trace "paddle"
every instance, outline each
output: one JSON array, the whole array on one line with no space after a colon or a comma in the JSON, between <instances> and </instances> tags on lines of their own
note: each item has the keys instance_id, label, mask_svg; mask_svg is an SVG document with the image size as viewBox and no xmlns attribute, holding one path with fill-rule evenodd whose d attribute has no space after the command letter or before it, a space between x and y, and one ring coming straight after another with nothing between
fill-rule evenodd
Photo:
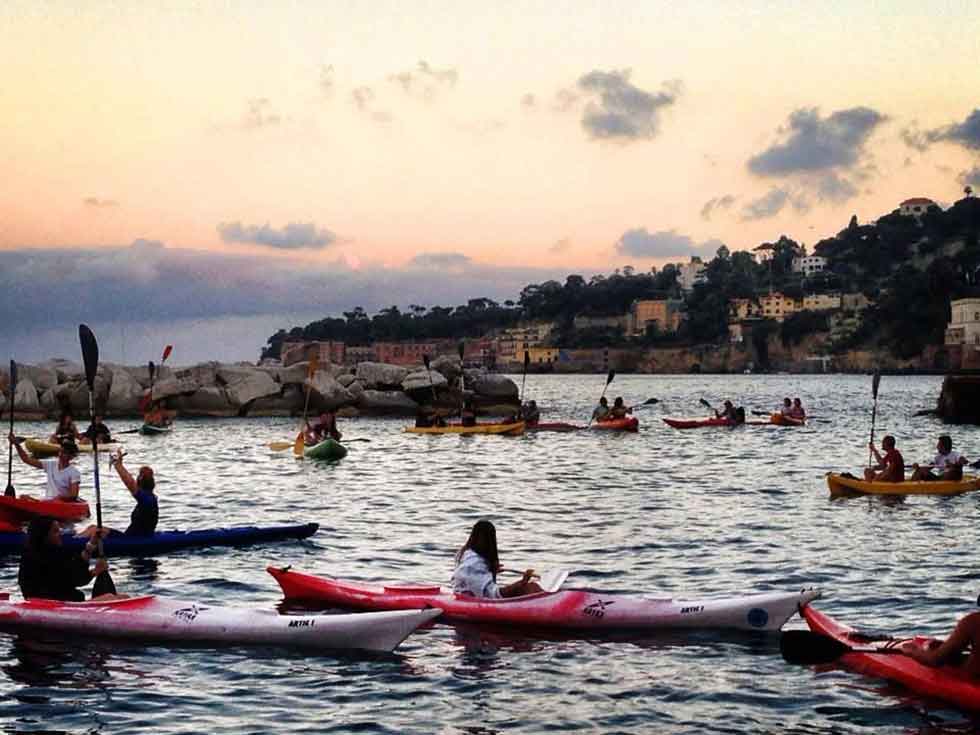
<instances>
[{"instance_id":1,"label":"paddle","mask_svg":"<svg viewBox=\"0 0 980 735\"><path fill-rule=\"evenodd\" d=\"M458 352L460 360L460 417L462 417L463 409L465 406L465 380L464 363L465 343L461 340L458 345Z\"/></svg>"},{"instance_id":2,"label":"paddle","mask_svg":"<svg viewBox=\"0 0 980 735\"><path fill-rule=\"evenodd\" d=\"M880 381L880 370L876 367L873 374L872 386L873 402L873 407L869 445L869 454L868 467L872 467L872 459L873 453L871 447L874 442L877 400Z\"/></svg>"},{"instance_id":3,"label":"paddle","mask_svg":"<svg viewBox=\"0 0 980 735\"><path fill-rule=\"evenodd\" d=\"M524 355L523 366L522 383L520 395L519 400L521 406L523 407L523 399L527 373L530 361L529 351L525 350Z\"/></svg>"},{"instance_id":4,"label":"paddle","mask_svg":"<svg viewBox=\"0 0 980 735\"><path fill-rule=\"evenodd\" d=\"M640 408L644 406L658 404L660 401L656 398L652 397L639 404L635 404L628 407L631 411L637 408Z\"/></svg>"},{"instance_id":5,"label":"paddle","mask_svg":"<svg viewBox=\"0 0 980 735\"><path fill-rule=\"evenodd\" d=\"M115 432L113 432L114 437L115 436L127 434L137 433L141 431L141 427L137 427L137 428L126 430Z\"/></svg>"},{"instance_id":6,"label":"paddle","mask_svg":"<svg viewBox=\"0 0 980 735\"><path fill-rule=\"evenodd\" d=\"M294 447L295 443L294 441L274 441L267 444L268 448L274 451L283 451ZM343 443L344 445L355 442L371 442L372 440L368 438L354 438L350 439L344 439Z\"/></svg>"},{"instance_id":7,"label":"paddle","mask_svg":"<svg viewBox=\"0 0 980 735\"><path fill-rule=\"evenodd\" d=\"M88 388L90 415L94 416L94 391L99 355L98 345L94 335L88 326L82 323L79 327L79 336ZM97 556L105 558L102 540L102 517L100 491L99 470L97 435L92 435L92 444L94 463L94 476L97 518ZM92 598L104 594L116 594L116 589L113 581L107 570L99 574L93 586Z\"/></svg>"},{"instance_id":8,"label":"paddle","mask_svg":"<svg viewBox=\"0 0 980 735\"><path fill-rule=\"evenodd\" d=\"M299 457L303 455L305 440L305 429L309 402L311 390L309 383L313 378L318 367L318 353L314 353L309 361L307 382L302 424L296 439L293 444L293 455Z\"/></svg>"},{"instance_id":9,"label":"paddle","mask_svg":"<svg viewBox=\"0 0 980 735\"><path fill-rule=\"evenodd\" d=\"M9 408L10 416L10 433L13 434L14 412L14 400L16 391L17 375L16 363L11 358L10 365L10 404ZM13 444L8 444L8 480L4 495L7 497L16 497L16 492L12 483L12 464Z\"/></svg>"},{"instance_id":10,"label":"paddle","mask_svg":"<svg viewBox=\"0 0 980 735\"><path fill-rule=\"evenodd\" d=\"M902 651L893 645L898 642L891 638L891 647L861 646L851 646L831 637L808 630L790 630L782 632L780 640L780 650L783 657L787 662L798 664L822 664L831 663L847 653L856 653L895 654L904 655Z\"/></svg>"},{"instance_id":11,"label":"paddle","mask_svg":"<svg viewBox=\"0 0 980 735\"><path fill-rule=\"evenodd\" d=\"M604 397L609 384L612 382L615 376L615 371L611 369L608 373L606 381L600 397L600 402L602 397ZM586 428L590 427L594 419L594 413L590 418Z\"/></svg>"},{"instance_id":12,"label":"paddle","mask_svg":"<svg viewBox=\"0 0 980 735\"><path fill-rule=\"evenodd\" d=\"M705 400L704 398L700 398L699 403L710 410L714 413L717 414L717 412L710 403Z\"/></svg>"},{"instance_id":13,"label":"paddle","mask_svg":"<svg viewBox=\"0 0 980 735\"><path fill-rule=\"evenodd\" d=\"M429 380L433 398L433 408L435 408L436 397L436 393L433 382L431 374L430 359L428 355L424 353L423 358L423 362L426 369L427 375Z\"/></svg>"}]
</instances>

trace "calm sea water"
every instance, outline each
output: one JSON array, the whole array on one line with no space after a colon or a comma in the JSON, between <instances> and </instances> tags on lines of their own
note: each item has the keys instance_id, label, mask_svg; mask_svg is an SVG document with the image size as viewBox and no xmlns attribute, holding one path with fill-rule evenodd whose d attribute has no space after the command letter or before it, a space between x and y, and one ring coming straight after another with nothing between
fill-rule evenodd
<instances>
[{"instance_id":1,"label":"calm sea water","mask_svg":"<svg viewBox=\"0 0 980 735\"><path fill-rule=\"evenodd\" d=\"M177 553L150 560L119 559L111 567L120 592L162 594L212 603L274 607L282 597L264 568L270 564L361 580L446 582L454 553L477 518L490 517L497 525L503 564L572 570L568 584L621 592L669 592L677 596L789 590L817 584L826 593L819 606L846 622L878 631L946 633L980 593L976 547L980 497L829 500L823 473L864 466L870 419L870 378L855 376L619 376L607 392L634 404L656 396L662 403L636 411L642 422L639 435L537 434L519 438L403 435L404 420L359 419L341 422L345 436L371 439L350 445L350 455L338 464L317 464L268 451L266 443L292 437L296 421L286 419L182 420L172 437L126 436L129 464L149 463L157 470L163 528L318 521L322 529L309 541ZM611 639L553 638L439 625L412 635L393 656L308 655L290 650L176 648L0 635L0 724L5 732L309 733L677 732L962 732L979 725L960 713L910 696L897 687L838 669L790 666L779 657L777 635L699 633ZM941 380L929 377L882 379L876 436L894 432L908 463L930 457L942 424L911 413L935 403ZM758 411L798 394L817 421L802 429L755 427L678 432L661 423L662 415L703 415L698 398L718 404L726 397ZM525 396L537 399L546 420L585 421L602 388L605 376L528 376ZM108 525L125 526L132 504L120 482L103 469L103 506ZM980 428L951 426L957 448L973 459L980 457ZM15 484L21 492L40 492L42 474L14 461ZM0 589L16 589L16 559L1 559ZM82 456L83 494L93 501L91 459ZM19 424L18 434L44 434L50 425Z\"/></svg>"}]
</instances>

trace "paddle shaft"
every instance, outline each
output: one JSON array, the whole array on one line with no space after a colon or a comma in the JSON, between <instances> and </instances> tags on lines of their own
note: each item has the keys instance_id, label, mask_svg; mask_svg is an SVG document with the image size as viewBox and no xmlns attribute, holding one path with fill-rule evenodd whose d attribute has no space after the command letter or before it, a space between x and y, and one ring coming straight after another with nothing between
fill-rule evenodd
<instances>
[{"instance_id":1,"label":"paddle shaft","mask_svg":"<svg viewBox=\"0 0 980 735\"><path fill-rule=\"evenodd\" d=\"M15 362L11 359L10 364L10 398L9 415L10 433L13 434L14 426L14 401L16 390L17 375ZM13 445L8 443L8 480L4 495L8 497L16 497L16 492L12 483L12 465Z\"/></svg>"},{"instance_id":2,"label":"paddle shaft","mask_svg":"<svg viewBox=\"0 0 980 735\"><path fill-rule=\"evenodd\" d=\"M608 374L607 379L599 399L601 403L602 397L604 397L609 385L613 380L615 376L615 371L610 370ZM595 414L594 411L588 422L586 428L589 428L594 419Z\"/></svg>"}]
</instances>

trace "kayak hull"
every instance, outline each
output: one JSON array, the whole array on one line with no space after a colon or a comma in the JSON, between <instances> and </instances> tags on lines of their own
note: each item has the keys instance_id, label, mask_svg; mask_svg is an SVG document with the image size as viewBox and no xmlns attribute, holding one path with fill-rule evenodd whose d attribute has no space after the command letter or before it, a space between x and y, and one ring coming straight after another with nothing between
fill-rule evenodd
<instances>
[{"instance_id":1,"label":"kayak hull","mask_svg":"<svg viewBox=\"0 0 980 735\"><path fill-rule=\"evenodd\" d=\"M44 458L57 456L60 450L60 445L55 443L30 438L24 440L24 448L36 458ZM121 449L122 445L116 442L98 443L98 451L110 453ZM92 453L93 449L92 444L81 443L77 443L78 450L83 453Z\"/></svg>"},{"instance_id":2,"label":"kayak hull","mask_svg":"<svg viewBox=\"0 0 980 735\"><path fill-rule=\"evenodd\" d=\"M714 417L698 418L663 417L663 421L670 427L681 430L711 427L727 427L732 426L732 422L727 419Z\"/></svg>"},{"instance_id":3,"label":"kayak hull","mask_svg":"<svg viewBox=\"0 0 980 735\"><path fill-rule=\"evenodd\" d=\"M173 424L165 426L158 426L144 423L139 428L139 433L143 435L159 435L171 433L173 429Z\"/></svg>"},{"instance_id":4,"label":"kayak hull","mask_svg":"<svg viewBox=\"0 0 980 735\"><path fill-rule=\"evenodd\" d=\"M569 630L647 630L679 628L758 630L778 630L797 612L798 606L818 597L814 589L791 593L767 593L737 597L676 600L669 597L628 596L573 589L539 593L516 598L486 599L454 594L451 590L437 587L370 586L269 567L269 571L280 585L286 598L357 610L401 610L439 607L448 621Z\"/></svg>"},{"instance_id":5,"label":"kayak hull","mask_svg":"<svg viewBox=\"0 0 980 735\"><path fill-rule=\"evenodd\" d=\"M0 628L7 630L43 630L80 635L193 644L295 646L318 649L362 649L374 651L391 651L418 627L438 616L438 610L407 611L391 613L329 615L280 615L270 610L226 607L152 596L107 602L97 601L74 603L35 599L18 603L0 602Z\"/></svg>"},{"instance_id":6,"label":"kayak hull","mask_svg":"<svg viewBox=\"0 0 980 735\"><path fill-rule=\"evenodd\" d=\"M828 473L826 479L831 496L842 496L858 494L893 495L956 495L980 489L980 476L964 475L963 481L906 481L899 483L877 482L869 482L862 479L845 477L835 473Z\"/></svg>"},{"instance_id":7,"label":"kayak hull","mask_svg":"<svg viewBox=\"0 0 980 735\"><path fill-rule=\"evenodd\" d=\"M794 418L780 413L773 413L770 417L770 423L778 426L789 427L798 427L806 425L805 419Z\"/></svg>"},{"instance_id":8,"label":"kayak hull","mask_svg":"<svg viewBox=\"0 0 980 735\"><path fill-rule=\"evenodd\" d=\"M89 517L90 511L88 504L84 501L71 502L59 500L48 499L42 500L22 496L16 497L0 496L0 519L4 524L15 525L22 525L27 523L33 518L44 516L50 517L60 521L71 522L82 520Z\"/></svg>"},{"instance_id":9,"label":"kayak hull","mask_svg":"<svg viewBox=\"0 0 980 735\"><path fill-rule=\"evenodd\" d=\"M347 455L348 449L339 442L329 437L312 446L304 448L303 455L307 458L317 460L337 460L341 459Z\"/></svg>"},{"instance_id":10,"label":"kayak hull","mask_svg":"<svg viewBox=\"0 0 980 735\"><path fill-rule=\"evenodd\" d=\"M473 426L464 426L460 424L450 424L446 426L426 427L407 427L403 430L407 433L420 434L489 434L518 435L523 433L525 429L524 422L501 424L477 424Z\"/></svg>"},{"instance_id":11,"label":"kayak hull","mask_svg":"<svg viewBox=\"0 0 980 735\"><path fill-rule=\"evenodd\" d=\"M145 536L127 535L111 535L102 541L108 557L129 556L151 556L184 549L214 546L238 546L289 539L303 539L313 535L320 527L315 523L262 527L251 526L208 529L193 531L164 531ZM0 533L0 553L19 553L23 548L26 536L23 532L10 533ZM81 550L87 539L68 532L62 535L62 543L65 548Z\"/></svg>"},{"instance_id":12,"label":"kayak hull","mask_svg":"<svg viewBox=\"0 0 980 735\"><path fill-rule=\"evenodd\" d=\"M631 416L620 419L616 419L596 421L592 423L590 428L595 430L638 432L639 422L638 418Z\"/></svg>"},{"instance_id":13,"label":"kayak hull","mask_svg":"<svg viewBox=\"0 0 980 735\"><path fill-rule=\"evenodd\" d=\"M931 667L921 664L907 656L861 652L850 652L838 659L843 666L855 672L896 682L921 696L931 697L949 702L965 710L980 711L980 681L967 676L959 668L950 666ZM800 613L812 631L832 638L846 645L867 645L861 638L860 633L806 604ZM932 639L918 636L912 639L923 647Z\"/></svg>"}]
</instances>

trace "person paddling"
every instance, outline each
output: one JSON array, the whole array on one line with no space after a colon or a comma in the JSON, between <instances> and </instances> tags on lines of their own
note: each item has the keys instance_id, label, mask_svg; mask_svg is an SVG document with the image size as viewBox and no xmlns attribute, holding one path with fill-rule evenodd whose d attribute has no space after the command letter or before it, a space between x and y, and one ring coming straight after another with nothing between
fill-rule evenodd
<instances>
[{"instance_id":1,"label":"person paddling","mask_svg":"<svg viewBox=\"0 0 980 735\"><path fill-rule=\"evenodd\" d=\"M926 666L935 667L947 665L957 665L960 655L969 649L969 653L959 669L975 680L980 679L980 612L972 612L961 618L948 638L944 641L932 640L924 650L914 641L905 641L896 647L899 651Z\"/></svg>"},{"instance_id":2,"label":"person paddling","mask_svg":"<svg viewBox=\"0 0 980 735\"><path fill-rule=\"evenodd\" d=\"M99 414L95 414L92 419L91 423L87 429L80 437L79 442L86 444L91 444L94 439L97 439L98 444L102 445L107 444L112 442L111 434L109 429L105 424L103 420L103 416Z\"/></svg>"},{"instance_id":3,"label":"person paddling","mask_svg":"<svg viewBox=\"0 0 980 735\"><path fill-rule=\"evenodd\" d=\"M66 411L60 417L56 428L54 432L49 438L49 443L57 444L66 439L70 439L77 442L81 437L70 413Z\"/></svg>"},{"instance_id":4,"label":"person paddling","mask_svg":"<svg viewBox=\"0 0 980 735\"><path fill-rule=\"evenodd\" d=\"M540 413L535 400L530 400L523 408L522 406L521 414L527 426L536 426L540 420Z\"/></svg>"},{"instance_id":5,"label":"person paddling","mask_svg":"<svg viewBox=\"0 0 980 735\"><path fill-rule=\"evenodd\" d=\"M806 416L805 410L799 397L795 397L789 412L787 415L791 418L799 420L805 420Z\"/></svg>"},{"instance_id":6,"label":"person paddling","mask_svg":"<svg viewBox=\"0 0 980 735\"><path fill-rule=\"evenodd\" d=\"M171 425L173 421L174 412L164 409L162 401L154 401L151 405L149 410L144 416L144 424L159 428L165 428Z\"/></svg>"},{"instance_id":7,"label":"person paddling","mask_svg":"<svg viewBox=\"0 0 980 735\"><path fill-rule=\"evenodd\" d=\"M460 415L461 421L461 426L468 427L476 426L477 421L477 417L475 409L471 398L467 398L461 411Z\"/></svg>"},{"instance_id":8,"label":"person paddling","mask_svg":"<svg viewBox=\"0 0 980 735\"><path fill-rule=\"evenodd\" d=\"M150 536L154 534L158 523L159 514L158 499L155 493L155 477L153 469L147 465L141 466L135 478L122 462L124 454L121 450L110 457L110 463L115 469L119 477L136 502L130 518L130 524L124 532L103 527L103 537L120 535L133 536ZM97 526L92 525L77 535L94 539L97 532Z\"/></svg>"},{"instance_id":9,"label":"person paddling","mask_svg":"<svg viewBox=\"0 0 980 735\"><path fill-rule=\"evenodd\" d=\"M877 467L867 468L864 473L866 481L887 482L903 482L905 467L903 457L896 447L895 437L887 434L882 441L883 456L875 446L873 442L869 442L869 449L878 463Z\"/></svg>"},{"instance_id":10,"label":"person paddling","mask_svg":"<svg viewBox=\"0 0 980 735\"><path fill-rule=\"evenodd\" d=\"M38 459L30 456L17 440L12 432L8 437L9 443L14 446L22 462L36 468L44 470L47 477L46 498L71 502L79 500L80 472L72 463L78 452L78 448L73 439L66 439L60 443L58 456L54 458Z\"/></svg>"},{"instance_id":11,"label":"person paddling","mask_svg":"<svg viewBox=\"0 0 980 735\"><path fill-rule=\"evenodd\" d=\"M541 592L543 588L531 579L534 575L533 570L526 570L520 580L504 586L498 586L496 579L498 572L502 570L499 559L495 526L486 519L475 522L467 541L456 554L452 582L454 593L494 599L514 597Z\"/></svg>"},{"instance_id":12,"label":"person paddling","mask_svg":"<svg viewBox=\"0 0 980 735\"><path fill-rule=\"evenodd\" d=\"M622 397L616 397L612 407L606 420L613 420L624 419L631 410L630 408L626 406Z\"/></svg>"},{"instance_id":13,"label":"person paddling","mask_svg":"<svg viewBox=\"0 0 980 735\"><path fill-rule=\"evenodd\" d=\"M342 435L337 426L336 421L336 416L333 412L323 411L320 415L312 424L308 424L306 439L306 446L313 446L321 442L328 437L338 442L341 441Z\"/></svg>"},{"instance_id":14,"label":"person paddling","mask_svg":"<svg viewBox=\"0 0 980 735\"><path fill-rule=\"evenodd\" d=\"M596 421L603 421L608 418L610 411L608 401L605 396L599 398L599 403L593 412L592 419Z\"/></svg>"},{"instance_id":15,"label":"person paddling","mask_svg":"<svg viewBox=\"0 0 980 735\"><path fill-rule=\"evenodd\" d=\"M936 447L937 453L933 460L931 465L925 465L913 464L913 473L910 479L916 481L961 481L963 477L963 466L967 464L968 460L953 449L952 438L948 435L941 435L938 439Z\"/></svg>"},{"instance_id":16,"label":"person paddling","mask_svg":"<svg viewBox=\"0 0 980 735\"><path fill-rule=\"evenodd\" d=\"M723 409L720 411L715 410L716 418L724 419L732 423L735 423L737 419L737 412L735 407L730 400L726 400L723 405Z\"/></svg>"},{"instance_id":17,"label":"person paddling","mask_svg":"<svg viewBox=\"0 0 980 735\"><path fill-rule=\"evenodd\" d=\"M789 397L785 397L783 401L782 405L777 412L782 415L787 417L791 416L792 409L793 407L793 403Z\"/></svg>"},{"instance_id":18,"label":"person paddling","mask_svg":"<svg viewBox=\"0 0 980 735\"><path fill-rule=\"evenodd\" d=\"M66 601L85 601L85 594L78 588L86 585L101 573L108 570L108 563L104 557L98 558L91 569L89 563L96 549L96 543L90 540L80 552L71 552L62 546L61 525L50 517L36 517L30 522L18 572L18 583L25 599L38 598ZM97 599L116 598L116 595L100 595Z\"/></svg>"}]
</instances>

